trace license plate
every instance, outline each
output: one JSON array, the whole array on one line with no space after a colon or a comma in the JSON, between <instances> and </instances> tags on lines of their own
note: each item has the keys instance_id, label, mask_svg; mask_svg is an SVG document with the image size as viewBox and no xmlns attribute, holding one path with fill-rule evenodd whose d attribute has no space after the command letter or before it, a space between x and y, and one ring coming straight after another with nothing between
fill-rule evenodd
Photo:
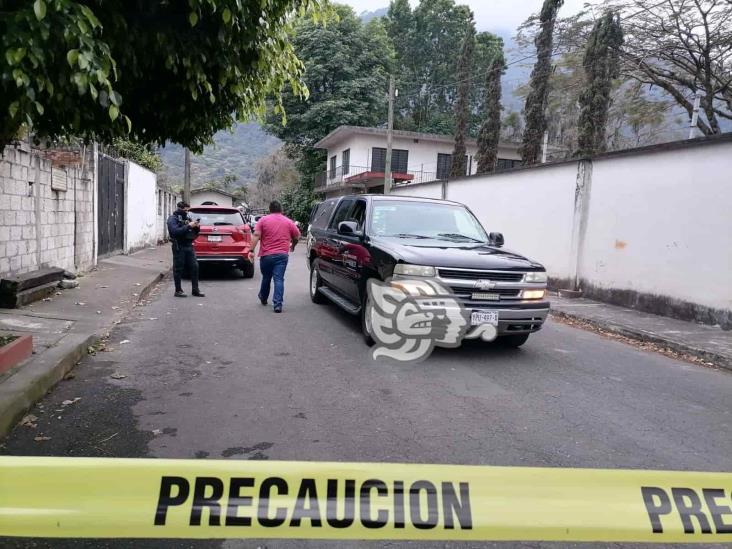
<instances>
[{"instance_id":1,"label":"license plate","mask_svg":"<svg viewBox=\"0 0 732 549\"><path fill-rule=\"evenodd\" d=\"M211 242L221 242L222 240L222 236L220 235L209 235L208 237L208 241Z\"/></svg>"},{"instance_id":2,"label":"license plate","mask_svg":"<svg viewBox=\"0 0 732 549\"><path fill-rule=\"evenodd\" d=\"M489 324L494 326L498 326L498 311L472 311L471 316L471 325L475 326L483 324Z\"/></svg>"}]
</instances>

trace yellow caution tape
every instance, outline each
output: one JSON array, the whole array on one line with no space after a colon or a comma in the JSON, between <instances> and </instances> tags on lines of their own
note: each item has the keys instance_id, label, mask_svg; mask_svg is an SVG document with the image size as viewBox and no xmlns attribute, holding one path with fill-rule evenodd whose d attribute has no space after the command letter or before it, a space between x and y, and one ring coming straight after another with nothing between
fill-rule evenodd
<instances>
[{"instance_id":1,"label":"yellow caution tape","mask_svg":"<svg viewBox=\"0 0 732 549\"><path fill-rule=\"evenodd\" d=\"M304 538L335 539L492 540L598 541L613 542L732 542L732 473L722 473L398 464L70 458L0 457L0 536L124 538Z\"/></svg>"}]
</instances>

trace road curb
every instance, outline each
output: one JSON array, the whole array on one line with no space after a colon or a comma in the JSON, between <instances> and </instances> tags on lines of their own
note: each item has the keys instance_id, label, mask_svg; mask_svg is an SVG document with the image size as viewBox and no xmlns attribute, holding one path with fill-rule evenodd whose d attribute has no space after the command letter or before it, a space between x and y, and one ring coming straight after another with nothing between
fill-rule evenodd
<instances>
[{"instance_id":1,"label":"road curb","mask_svg":"<svg viewBox=\"0 0 732 549\"><path fill-rule=\"evenodd\" d=\"M28 410L60 381L88 352L88 348L94 345L112 330L117 322L96 327L93 333L69 333L57 345L33 358L0 384L0 440L4 439ZM126 318L138 304L147 298L155 286L165 279L170 270L159 273L141 289L133 305L126 310L122 318Z\"/></svg>"},{"instance_id":2,"label":"road curb","mask_svg":"<svg viewBox=\"0 0 732 549\"><path fill-rule=\"evenodd\" d=\"M685 354L704 361L712 363L718 367L732 371L732 357L716 353L664 337L656 334L626 326L598 320L577 314L551 309L550 314L555 317L583 322L595 328L623 336L636 341L652 343L663 346L675 352Z\"/></svg>"},{"instance_id":3,"label":"road curb","mask_svg":"<svg viewBox=\"0 0 732 549\"><path fill-rule=\"evenodd\" d=\"M94 345L99 338L96 334L91 335L69 334L55 347L51 348L35 359L20 368L10 377L0 384L0 439L4 438L28 410L63 378L86 353L89 346Z\"/></svg>"}]
</instances>

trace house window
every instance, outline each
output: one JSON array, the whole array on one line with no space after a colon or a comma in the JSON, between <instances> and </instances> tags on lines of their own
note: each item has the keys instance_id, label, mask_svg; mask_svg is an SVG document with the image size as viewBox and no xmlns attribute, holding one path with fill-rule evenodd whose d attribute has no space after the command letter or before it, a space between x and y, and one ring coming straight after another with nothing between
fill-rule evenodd
<instances>
[{"instance_id":1,"label":"house window","mask_svg":"<svg viewBox=\"0 0 732 549\"><path fill-rule=\"evenodd\" d=\"M349 149L342 151L342 171L344 175L348 174L349 173L350 165L350 149Z\"/></svg>"},{"instance_id":2,"label":"house window","mask_svg":"<svg viewBox=\"0 0 732 549\"><path fill-rule=\"evenodd\" d=\"M337 156L335 155L330 158L330 166L329 175L330 179L334 179L335 178L336 170L336 164Z\"/></svg>"},{"instance_id":3,"label":"house window","mask_svg":"<svg viewBox=\"0 0 732 549\"><path fill-rule=\"evenodd\" d=\"M437 158L437 171L436 175L437 179L446 179L449 177L452 161L452 155L450 154L438 153Z\"/></svg>"},{"instance_id":4,"label":"house window","mask_svg":"<svg viewBox=\"0 0 732 549\"><path fill-rule=\"evenodd\" d=\"M520 161L511 159L504 159L498 158L497 160L496 169L499 170L510 169L519 165L520 165Z\"/></svg>"},{"instance_id":5,"label":"house window","mask_svg":"<svg viewBox=\"0 0 732 549\"><path fill-rule=\"evenodd\" d=\"M392 149L392 159L391 166L392 172L405 173L408 171L408 150ZM376 172L385 172L386 156L386 148L382 148L374 147L372 150L372 156L371 171Z\"/></svg>"},{"instance_id":6,"label":"house window","mask_svg":"<svg viewBox=\"0 0 732 549\"><path fill-rule=\"evenodd\" d=\"M438 153L437 162L437 171L436 175L437 179L447 179L450 177L452 165L452 154ZM472 170L472 157L469 158L468 155L465 155L466 176L470 173L468 170Z\"/></svg>"}]
</instances>

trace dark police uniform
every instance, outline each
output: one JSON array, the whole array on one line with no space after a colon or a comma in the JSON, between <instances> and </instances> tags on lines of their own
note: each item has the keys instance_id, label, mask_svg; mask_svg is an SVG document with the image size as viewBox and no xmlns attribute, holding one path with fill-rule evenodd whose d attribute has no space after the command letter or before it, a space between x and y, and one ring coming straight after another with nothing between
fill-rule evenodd
<instances>
[{"instance_id":1,"label":"dark police uniform","mask_svg":"<svg viewBox=\"0 0 732 549\"><path fill-rule=\"evenodd\" d=\"M197 238L200 229L190 227L187 223L192 220L186 211L178 209L167 219L167 226L170 237L172 241L173 259L174 280L176 292L182 292L181 280L184 270L187 268L190 273L193 294L199 293L198 265L193 245L193 241Z\"/></svg>"}]
</instances>

